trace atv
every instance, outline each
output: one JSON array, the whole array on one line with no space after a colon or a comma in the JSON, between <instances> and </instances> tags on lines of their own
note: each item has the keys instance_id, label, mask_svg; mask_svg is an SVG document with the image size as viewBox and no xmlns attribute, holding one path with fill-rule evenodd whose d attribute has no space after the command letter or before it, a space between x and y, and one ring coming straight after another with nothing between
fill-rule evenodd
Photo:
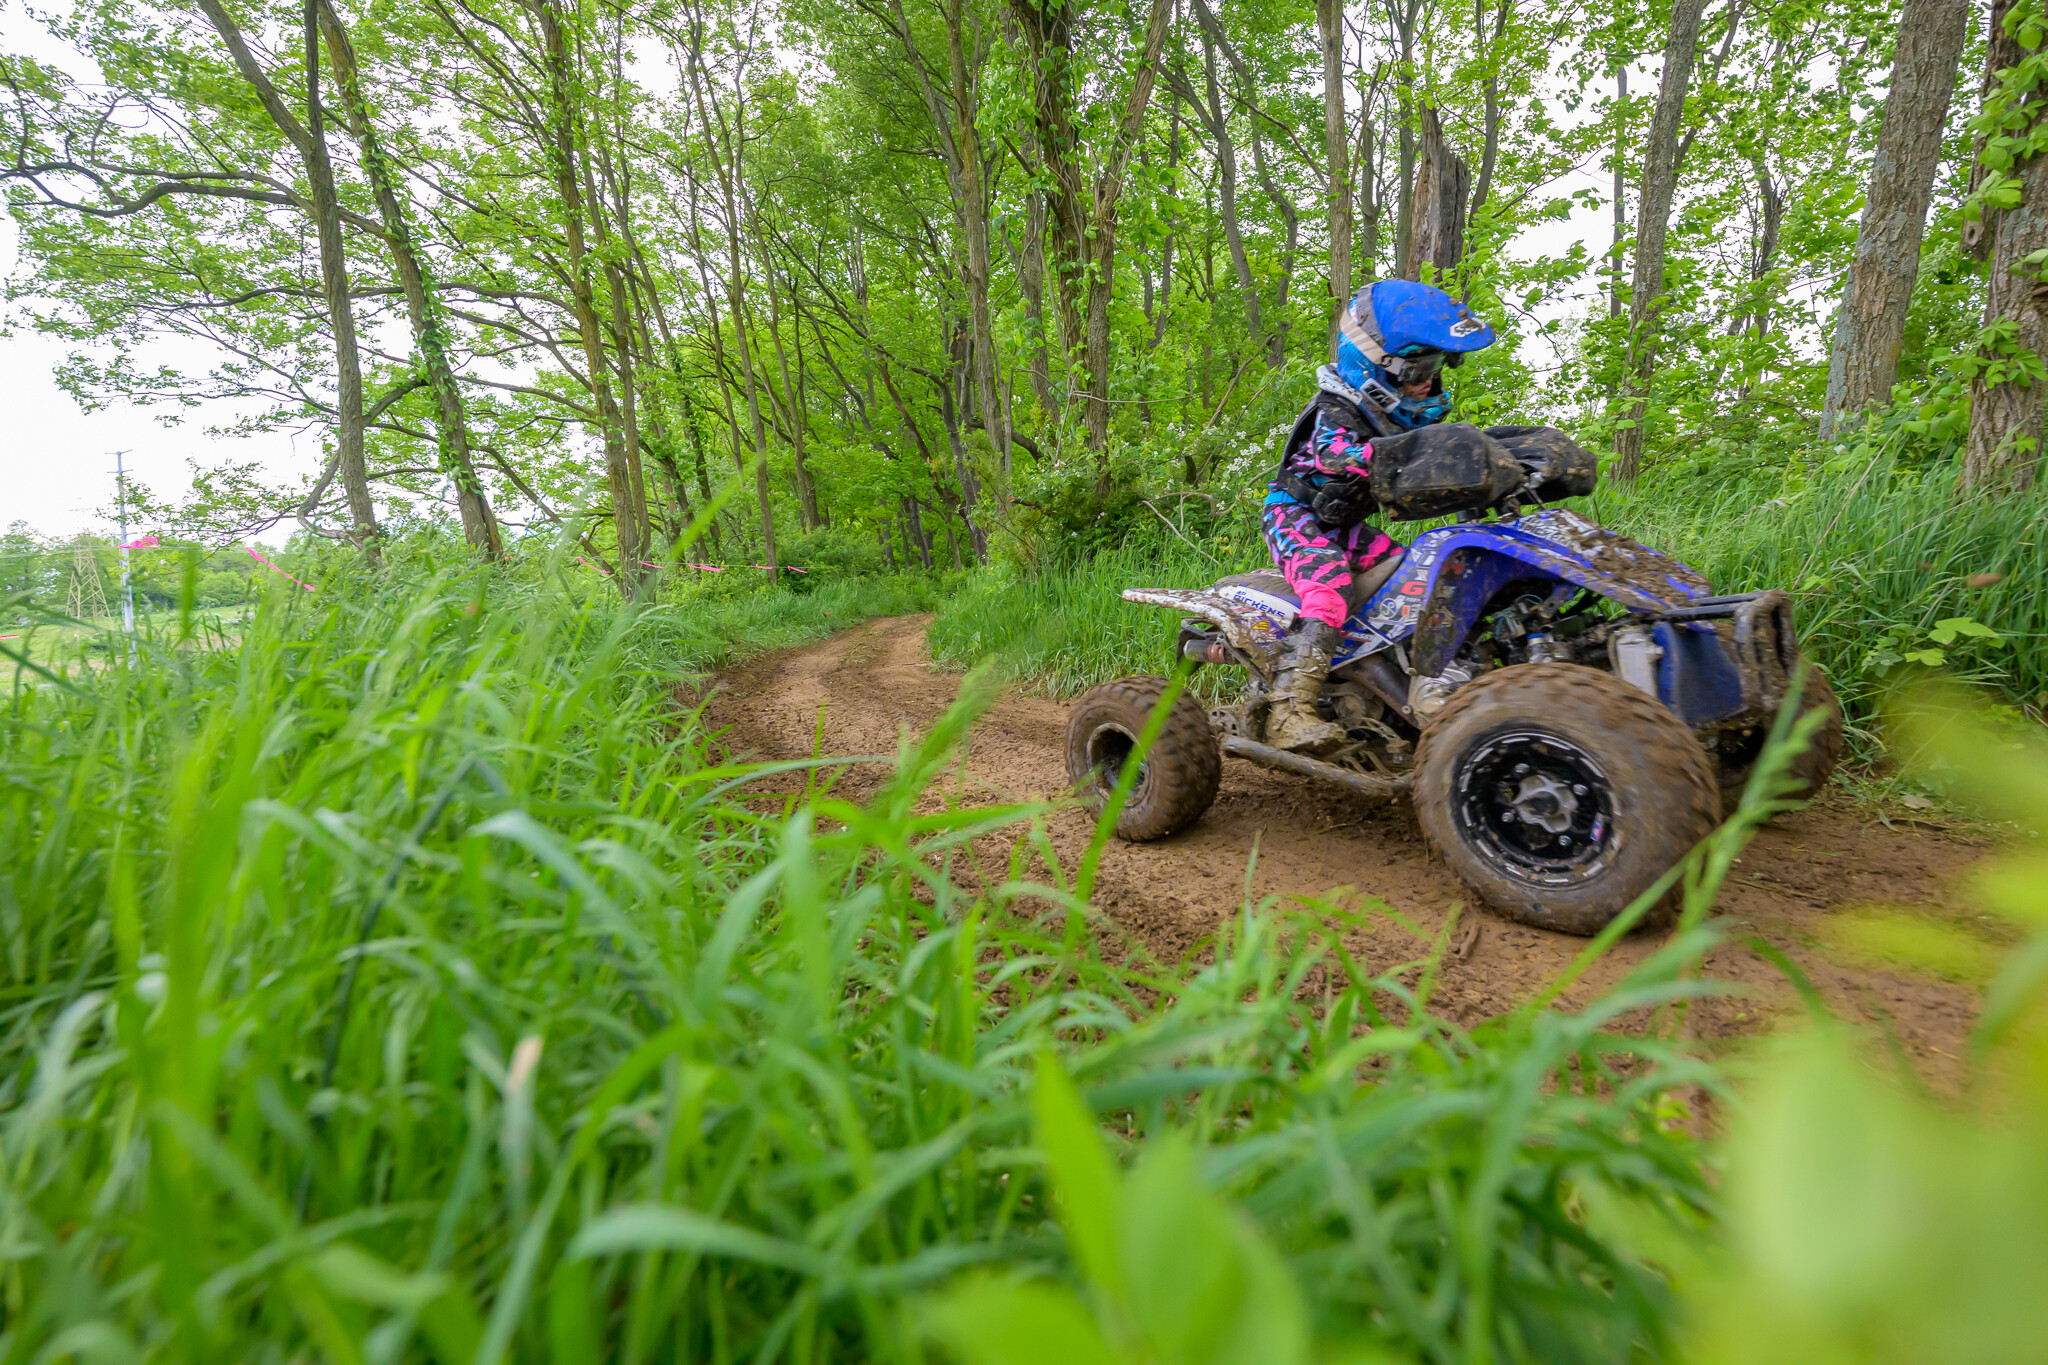
<instances>
[{"instance_id":1,"label":"atv","mask_svg":"<svg viewBox=\"0 0 2048 1365\"><path fill-rule=\"evenodd\" d=\"M1276 569L1229 576L1204 589L1128 589L1123 599L1180 612L1179 659L1243 668L1246 685L1233 703L1205 710L1190 691L1177 696L1118 816L1114 833L1130 841L1160 840L1193 824L1216 798L1225 756L1375 798L1412 797L1427 842L1481 901L1521 923L1576 934L1595 934L1680 860L1719 820L1724 794L1739 793L1800 667L1790 599L1783 590L1720 595L1691 567L1552 504L1557 494L1591 492L1593 459L1561 433L1545 428L1492 428L1483 471L1467 467L1405 496L1394 473L1383 488L1376 455L1373 490L1394 520L1438 517L1460 500L1457 523L1423 531L1404 552L1362 574L1318 708L1345 736L1326 752L1288 752L1265 742L1281 643L1300 602ZM1167 680L1133 676L1092 689L1072 705L1066 735L1066 768L1078 791L1100 803L1114 789ZM1799 707L1829 713L1792 773L1800 797L1824 786L1841 751L1841 715L1824 676L1807 667Z\"/></svg>"}]
</instances>

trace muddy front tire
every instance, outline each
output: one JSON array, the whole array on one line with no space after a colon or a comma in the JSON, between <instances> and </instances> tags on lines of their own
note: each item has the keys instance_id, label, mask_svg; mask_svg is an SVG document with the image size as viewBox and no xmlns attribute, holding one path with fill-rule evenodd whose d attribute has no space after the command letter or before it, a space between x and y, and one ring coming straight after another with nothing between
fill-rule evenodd
<instances>
[{"instance_id":1,"label":"muddy front tire","mask_svg":"<svg viewBox=\"0 0 2048 1365\"><path fill-rule=\"evenodd\" d=\"M1140 842L1164 838L1192 824L1213 803L1220 784L1221 753L1205 709L1185 690L1175 701L1115 824L1118 838ZM1099 809L1114 788L1152 711L1167 688L1166 679L1138 675L1096 687L1078 698L1069 712L1065 745L1066 771L1078 794Z\"/></svg>"},{"instance_id":2,"label":"muddy front tire","mask_svg":"<svg viewBox=\"0 0 2048 1365\"><path fill-rule=\"evenodd\" d=\"M1839 762L1844 740L1843 713L1825 673L1808 663L1798 712L1802 716L1818 710L1826 713L1807 746L1793 761L1788 776L1794 786L1782 795L1793 800L1810 800L1824 790ZM1734 810L1768 736L1769 726L1762 727L1715 755L1725 810Z\"/></svg>"},{"instance_id":3,"label":"muddy front tire","mask_svg":"<svg viewBox=\"0 0 2048 1365\"><path fill-rule=\"evenodd\" d=\"M1414 793L1419 821L1430 844L1477 897L1507 917L1538 927L1581 935L1597 933L1687 853L1718 821L1719 799L1712 762L1689 728L1656 701L1606 672L1574 665L1532 664L1501 669L1460 688L1423 733L1418 747ZM1652 912L1652 921L1668 917L1675 895Z\"/></svg>"}]
</instances>

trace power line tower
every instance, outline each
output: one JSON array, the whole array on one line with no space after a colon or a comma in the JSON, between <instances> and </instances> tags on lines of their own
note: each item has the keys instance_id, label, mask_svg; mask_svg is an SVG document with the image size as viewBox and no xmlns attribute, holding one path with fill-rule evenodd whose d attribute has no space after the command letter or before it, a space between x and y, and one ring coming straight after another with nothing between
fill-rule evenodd
<instances>
[{"instance_id":1,"label":"power line tower","mask_svg":"<svg viewBox=\"0 0 2048 1365\"><path fill-rule=\"evenodd\" d=\"M73 562L67 611L73 618L89 622L112 615L101 581L96 558L91 547L82 541L74 546Z\"/></svg>"},{"instance_id":2,"label":"power line tower","mask_svg":"<svg viewBox=\"0 0 2048 1365\"><path fill-rule=\"evenodd\" d=\"M130 637L130 650L132 659L135 624L134 594L130 567L130 546L126 520L126 479L123 458L127 451L112 452L116 460L119 536L123 617L124 626Z\"/></svg>"}]
</instances>

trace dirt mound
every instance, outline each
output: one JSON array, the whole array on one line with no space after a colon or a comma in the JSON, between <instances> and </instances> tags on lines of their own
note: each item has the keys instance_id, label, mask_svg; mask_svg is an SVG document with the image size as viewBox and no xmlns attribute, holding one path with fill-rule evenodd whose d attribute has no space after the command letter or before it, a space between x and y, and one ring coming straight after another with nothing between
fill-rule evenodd
<instances>
[{"instance_id":1,"label":"dirt mound","mask_svg":"<svg viewBox=\"0 0 2048 1365\"><path fill-rule=\"evenodd\" d=\"M1377 897L1429 934L1465 895L1444 866L1428 854L1409 804L1371 802L1228 761L1219 797L1208 813L1182 834L1146 846L1112 843L1103 858L1095 899L1120 925L1169 962L1193 950L1251 896L1331 897L1333 893ZM1741 935L1759 937L1791 957L1841 1015L1885 1024L1937 1085L1954 1079L1977 996L1969 987L1842 961L1822 950L1830 914L1879 902L1957 921L1976 917L1960 892L1964 869L1989 850L1983 840L1869 822L1840 796L1780 819L1760 832L1732 873L1720 904ZM953 702L961 678L931 668L923 649L924 617L869 622L815 645L771 655L723 674L707 713L736 757L793 758L811 755L823 708L823 754L893 755L902 729L921 733ZM1506 1010L1558 976L1585 941L1529 928L1483 913L1470 915L1438 984L1435 1006L1464 1024ZM1050 798L1064 787L1061 703L1011 693L997 703L971 735L966 765L968 795L997 800ZM1800 1006L1779 971L1745 945L1731 943L1708 957L1708 974L1746 987L1748 996L1702 1002L1691 1023L1696 1036L1733 1040ZM1659 946L1656 938L1628 939L1564 998L1584 1001ZM1410 959L1422 945L1382 919L1357 945L1377 968ZM1051 820L1052 842L1068 868L1078 862L1093 826L1087 814L1070 809ZM881 781L885 768L849 771L838 791L855 798Z\"/></svg>"}]
</instances>

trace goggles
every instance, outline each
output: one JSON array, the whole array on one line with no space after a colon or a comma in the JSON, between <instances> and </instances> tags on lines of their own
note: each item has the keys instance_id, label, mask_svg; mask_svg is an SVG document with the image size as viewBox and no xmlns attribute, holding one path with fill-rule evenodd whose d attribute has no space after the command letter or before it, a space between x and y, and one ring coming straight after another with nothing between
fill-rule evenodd
<instances>
[{"instance_id":1,"label":"goggles","mask_svg":"<svg viewBox=\"0 0 2048 1365\"><path fill-rule=\"evenodd\" d=\"M1460 357L1451 357L1443 350L1414 343L1386 356L1383 366L1391 377L1399 384L1405 385L1434 380L1447 365L1455 365Z\"/></svg>"}]
</instances>

